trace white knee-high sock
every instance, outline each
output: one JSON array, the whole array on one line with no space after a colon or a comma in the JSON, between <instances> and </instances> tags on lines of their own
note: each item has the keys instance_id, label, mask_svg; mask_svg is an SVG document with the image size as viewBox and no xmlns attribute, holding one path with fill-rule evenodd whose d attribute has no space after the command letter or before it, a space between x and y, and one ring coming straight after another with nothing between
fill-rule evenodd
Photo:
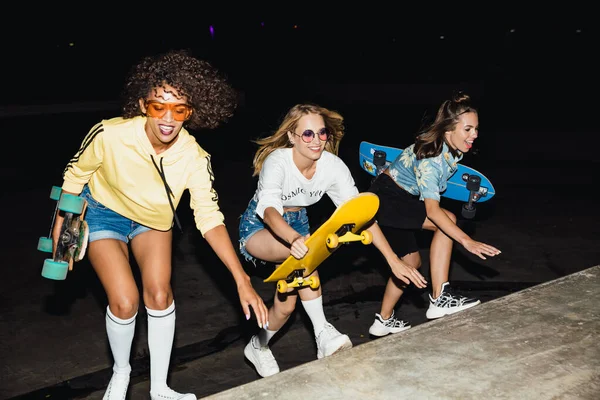
<instances>
[{"instance_id":1,"label":"white knee-high sock","mask_svg":"<svg viewBox=\"0 0 600 400\"><path fill-rule=\"evenodd\" d=\"M131 347L135 331L135 325L137 313L132 317L126 320L121 319L113 315L109 307L107 307L106 318L106 330L114 361L113 370L116 373L129 375L131 371L130 360Z\"/></svg>"},{"instance_id":2,"label":"white knee-high sock","mask_svg":"<svg viewBox=\"0 0 600 400\"><path fill-rule=\"evenodd\" d=\"M314 331L316 336L324 327L326 322L326 318L324 314L322 295L312 300L305 301L301 300L303 306L313 325Z\"/></svg>"},{"instance_id":3,"label":"white knee-high sock","mask_svg":"<svg viewBox=\"0 0 600 400\"><path fill-rule=\"evenodd\" d=\"M262 347L266 347L271 339L278 331L274 331L266 329L261 329L258 334L258 341L260 346Z\"/></svg>"},{"instance_id":4,"label":"white knee-high sock","mask_svg":"<svg viewBox=\"0 0 600 400\"><path fill-rule=\"evenodd\" d=\"M167 386L167 379L174 337L175 325L175 306L174 301L166 310L151 310L146 307L148 318L148 345L150 357L150 376L151 392L155 392L160 391Z\"/></svg>"}]
</instances>

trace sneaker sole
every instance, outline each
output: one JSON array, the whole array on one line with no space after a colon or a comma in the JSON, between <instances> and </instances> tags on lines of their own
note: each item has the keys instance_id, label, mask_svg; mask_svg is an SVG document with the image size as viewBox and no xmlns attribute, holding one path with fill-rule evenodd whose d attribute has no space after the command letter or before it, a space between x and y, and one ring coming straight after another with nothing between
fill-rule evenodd
<instances>
[{"instance_id":1,"label":"sneaker sole","mask_svg":"<svg viewBox=\"0 0 600 400\"><path fill-rule=\"evenodd\" d=\"M451 310L447 309L433 309L429 308L426 313L426 317L429 319L435 319L440 318L447 315L451 315L456 313L473 307L480 304L482 302L478 299L476 302L465 305L461 307L455 308Z\"/></svg>"},{"instance_id":2,"label":"sneaker sole","mask_svg":"<svg viewBox=\"0 0 600 400\"><path fill-rule=\"evenodd\" d=\"M374 336L381 337L385 336L389 334L393 334L401 332L410 329L411 327L410 325L399 328L389 329L387 328L379 330L377 329L379 328L372 326L369 330L369 334L373 335Z\"/></svg>"}]
</instances>

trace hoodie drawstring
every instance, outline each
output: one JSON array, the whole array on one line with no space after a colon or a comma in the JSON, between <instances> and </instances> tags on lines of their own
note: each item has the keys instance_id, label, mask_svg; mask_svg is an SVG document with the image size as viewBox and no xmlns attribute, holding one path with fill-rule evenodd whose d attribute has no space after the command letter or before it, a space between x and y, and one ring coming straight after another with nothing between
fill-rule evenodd
<instances>
[{"instance_id":1,"label":"hoodie drawstring","mask_svg":"<svg viewBox=\"0 0 600 400\"><path fill-rule=\"evenodd\" d=\"M164 184L167 195L173 214L176 223L180 231L183 233L182 227L175 210L171 197L171 196L175 197L167 182L164 172L163 161L162 156L160 159L160 168L156 163L152 155L150 155L153 163L159 174Z\"/></svg>"}]
</instances>

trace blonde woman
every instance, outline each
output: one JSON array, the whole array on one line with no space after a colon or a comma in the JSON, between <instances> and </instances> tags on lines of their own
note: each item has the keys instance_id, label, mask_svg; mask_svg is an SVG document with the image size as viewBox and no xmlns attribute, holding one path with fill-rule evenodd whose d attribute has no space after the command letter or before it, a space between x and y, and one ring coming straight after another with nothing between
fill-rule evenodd
<instances>
[{"instance_id":1,"label":"blonde woman","mask_svg":"<svg viewBox=\"0 0 600 400\"><path fill-rule=\"evenodd\" d=\"M274 134L256 141L259 146L253 161L254 176L258 175L258 186L240 221L240 251L245 258L259 268L266 268L267 263L282 263L290 254L300 260L308 251L305 241L309 235L309 222L306 208L318 202L327 194L336 207L351 197L357 195L358 191L349 169L337 155L340 142L344 135L343 117L338 113L313 104L300 104L291 108ZM340 332L328 322L324 314L321 287L315 289L305 287L283 294L276 292L273 306L269 309L268 326L251 338L244 351L245 356L255 367L259 375L266 377L279 372L279 367L268 345L272 337L281 329L295 309L298 296L313 325L319 359L352 347L350 338ZM402 262L393 252L376 223L368 228L373 234L373 243L383 254L396 276L407 284L412 281L417 287L425 287L426 281L416 269Z\"/></svg>"}]
</instances>

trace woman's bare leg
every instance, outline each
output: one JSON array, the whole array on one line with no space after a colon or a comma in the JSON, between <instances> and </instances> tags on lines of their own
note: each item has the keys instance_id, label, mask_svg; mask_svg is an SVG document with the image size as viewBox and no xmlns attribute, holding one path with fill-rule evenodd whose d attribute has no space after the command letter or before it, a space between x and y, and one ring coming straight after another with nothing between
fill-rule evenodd
<instances>
[{"instance_id":1,"label":"woman's bare leg","mask_svg":"<svg viewBox=\"0 0 600 400\"><path fill-rule=\"evenodd\" d=\"M168 398L175 397L172 390L167 386L167 379L174 337L176 316L174 299L171 285L172 231L160 231L152 230L140 234L133 239L131 245L132 251L141 271L143 290L143 297L147 312L148 322L148 345L150 356L150 392L152 398ZM194 398L192 394L187 394L190 398Z\"/></svg>"},{"instance_id":2,"label":"woman's bare leg","mask_svg":"<svg viewBox=\"0 0 600 400\"><path fill-rule=\"evenodd\" d=\"M406 284L392 275L387 282L382 302L380 314L383 319L389 319L391 316L398 302L403 294ZM403 257L400 258L408 264L416 268L421 267L421 258L419 252L410 253Z\"/></svg>"},{"instance_id":3,"label":"woman's bare leg","mask_svg":"<svg viewBox=\"0 0 600 400\"><path fill-rule=\"evenodd\" d=\"M115 398L124 398L129 383L131 369L130 362L131 348L135 330L137 312L139 304L139 293L130 267L128 247L124 242L114 239L102 239L89 243L88 257L107 294L109 305L106 311L106 331L114 361L113 370L113 375L106 390L106 394Z\"/></svg>"},{"instance_id":4,"label":"woman's bare leg","mask_svg":"<svg viewBox=\"0 0 600 400\"><path fill-rule=\"evenodd\" d=\"M454 241L441 230L430 220L426 218L423 228L434 232L430 248L430 271L432 286L433 298L437 298L440 294L442 284L448 281L452 249ZM445 209L442 209L455 224L457 220L456 216L451 212Z\"/></svg>"}]
</instances>

